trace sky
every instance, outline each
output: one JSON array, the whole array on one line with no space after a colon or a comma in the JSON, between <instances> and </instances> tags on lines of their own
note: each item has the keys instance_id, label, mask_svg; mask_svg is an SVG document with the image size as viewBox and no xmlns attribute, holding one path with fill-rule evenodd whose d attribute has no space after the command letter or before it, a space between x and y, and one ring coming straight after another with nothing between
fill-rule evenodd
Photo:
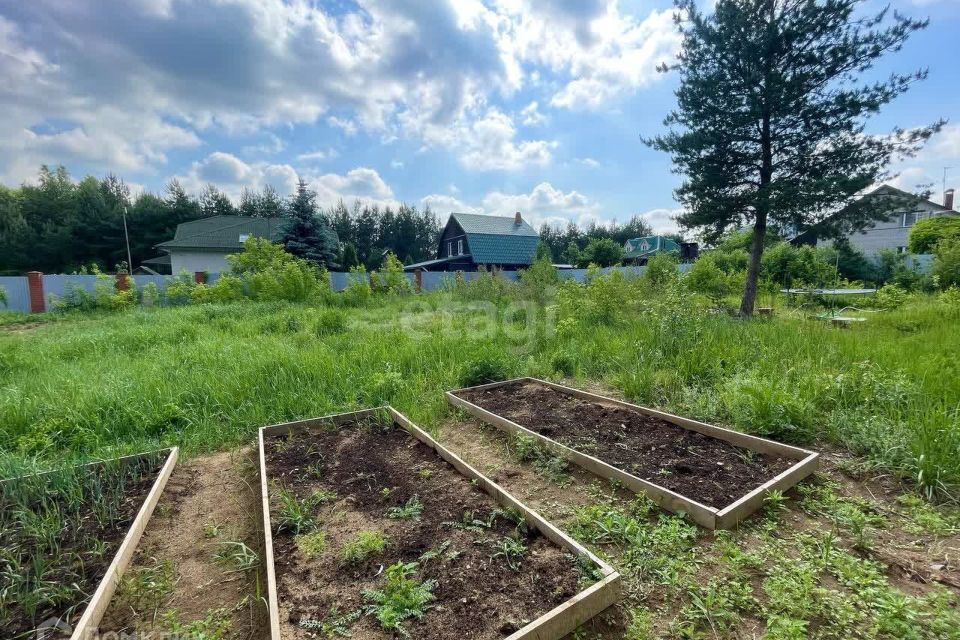
<instances>
[{"instance_id":1,"label":"sky","mask_svg":"<svg viewBox=\"0 0 960 640\"><path fill-rule=\"evenodd\" d=\"M679 46L670 0L30 0L0 0L0 182L11 186L35 179L40 164L63 164L75 176L116 173L135 189L159 192L172 177L194 193L211 181L236 200L242 189L271 185L284 194L291 193L299 176L308 181L323 206L357 199L384 204L430 205L442 218L452 211L509 215L518 210L534 225L622 221L639 214L659 232L673 231L678 207L672 192L682 178L672 173L669 156L644 146L641 138L663 132L662 120L675 103L676 76L656 72L659 63L673 59ZM942 117L952 121L917 157L897 164L897 186L932 185L938 201L944 167L949 167L947 186L960 186L960 72L956 43L960 33L960 0L888 0L892 8L912 17L930 17L930 28L913 36L902 51L882 60L875 74L929 68L929 77L871 121L870 134L928 124ZM881 9L887 2L865 0L865 9Z\"/></svg>"}]
</instances>

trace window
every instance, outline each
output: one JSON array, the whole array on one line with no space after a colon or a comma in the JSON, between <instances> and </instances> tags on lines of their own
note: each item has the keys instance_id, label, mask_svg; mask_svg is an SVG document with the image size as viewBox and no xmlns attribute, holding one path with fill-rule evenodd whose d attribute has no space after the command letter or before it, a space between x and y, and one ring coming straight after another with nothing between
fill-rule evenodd
<instances>
[{"instance_id":1,"label":"window","mask_svg":"<svg viewBox=\"0 0 960 640\"><path fill-rule=\"evenodd\" d=\"M239 241L240 243L244 243L248 240L249 236L249 234L240 234L239 237Z\"/></svg>"},{"instance_id":2,"label":"window","mask_svg":"<svg viewBox=\"0 0 960 640\"><path fill-rule=\"evenodd\" d=\"M448 254L447 252L448 257L453 255L453 248L452 250L453 245L452 241L451 241L447 243Z\"/></svg>"},{"instance_id":3,"label":"window","mask_svg":"<svg viewBox=\"0 0 960 640\"><path fill-rule=\"evenodd\" d=\"M917 220L917 212L908 212L902 214L901 227L907 227L912 226Z\"/></svg>"},{"instance_id":4,"label":"window","mask_svg":"<svg viewBox=\"0 0 960 640\"><path fill-rule=\"evenodd\" d=\"M459 238L458 243L458 255L463 255L464 252L463 247L463 240Z\"/></svg>"},{"instance_id":5,"label":"window","mask_svg":"<svg viewBox=\"0 0 960 640\"><path fill-rule=\"evenodd\" d=\"M907 252L907 247L905 246L898 246L897 249L897 253L900 254L906 254Z\"/></svg>"}]
</instances>

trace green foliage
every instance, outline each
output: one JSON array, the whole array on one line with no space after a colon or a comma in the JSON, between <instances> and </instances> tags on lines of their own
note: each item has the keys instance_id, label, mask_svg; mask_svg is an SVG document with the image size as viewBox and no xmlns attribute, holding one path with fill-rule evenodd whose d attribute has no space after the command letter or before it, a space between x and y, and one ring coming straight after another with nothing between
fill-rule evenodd
<instances>
[{"instance_id":1,"label":"green foliage","mask_svg":"<svg viewBox=\"0 0 960 640\"><path fill-rule=\"evenodd\" d=\"M341 333L346 330L347 324L347 316L342 311L333 308L321 309L314 327L314 331L316 335L321 337Z\"/></svg>"},{"instance_id":2,"label":"green foliage","mask_svg":"<svg viewBox=\"0 0 960 640\"><path fill-rule=\"evenodd\" d=\"M419 520L424 508L423 504L418 495L414 495L403 505L390 508L387 512L387 516L392 519L414 519Z\"/></svg>"},{"instance_id":3,"label":"green foliage","mask_svg":"<svg viewBox=\"0 0 960 640\"><path fill-rule=\"evenodd\" d=\"M914 254L926 254L933 253L940 242L945 239L960 240L960 217L944 215L917 221L910 229L908 251Z\"/></svg>"},{"instance_id":4,"label":"green foliage","mask_svg":"<svg viewBox=\"0 0 960 640\"><path fill-rule=\"evenodd\" d=\"M8 295L6 290L4 287L0 287L0 302L4 307L7 306L8 300Z\"/></svg>"},{"instance_id":5,"label":"green foliage","mask_svg":"<svg viewBox=\"0 0 960 640\"><path fill-rule=\"evenodd\" d=\"M936 247L933 269L933 274L942 288L946 288L954 286L960 286L960 239L949 239L941 241Z\"/></svg>"},{"instance_id":6,"label":"green foliage","mask_svg":"<svg viewBox=\"0 0 960 640\"><path fill-rule=\"evenodd\" d=\"M673 284L679 277L678 263L677 259L673 254L667 253L660 253L648 259L644 276L651 285L655 287L664 287Z\"/></svg>"},{"instance_id":7,"label":"green foliage","mask_svg":"<svg viewBox=\"0 0 960 640\"><path fill-rule=\"evenodd\" d=\"M300 627L309 631L320 632L325 638L344 637L351 637L350 627L363 615L363 610L359 609L346 613L342 613L338 607L335 606L330 609L328 614L324 620L306 619L301 620L298 624Z\"/></svg>"},{"instance_id":8,"label":"green foliage","mask_svg":"<svg viewBox=\"0 0 960 640\"><path fill-rule=\"evenodd\" d=\"M259 564L259 555L241 541L224 541L217 543L221 548L213 558L231 571L236 572L245 572L255 569Z\"/></svg>"},{"instance_id":9,"label":"green foliage","mask_svg":"<svg viewBox=\"0 0 960 640\"><path fill-rule=\"evenodd\" d=\"M754 434L787 442L801 444L810 442L815 434L816 414L812 405L796 395L790 386L783 385L783 381L764 377L738 376L729 380L721 393L721 400L732 422L736 425Z\"/></svg>"},{"instance_id":10,"label":"green foliage","mask_svg":"<svg viewBox=\"0 0 960 640\"><path fill-rule=\"evenodd\" d=\"M297 548L307 559L312 559L320 557L326 549L326 532L320 530L296 536L295 540Z\"/></svg>"},{"instance_id":11,"label":"green foliage","mask_svg":"<svg viewBox=\"0 0 960 640\"><path fill-rule=\"evenodd\" d=\"M166 612L163 618L173 636L179 638L186 638L190 640L223 640L228 637L232 625L229 610L222 609L209 610L204 618L185 624L181 622L179 612L172 610Z\"/></svg>"},{"instance_id":12,"label":"green foliage","mask_svg":"<svg viewBox=\"0 0 960 640\"><path fill-rule=\"evenodd\" d=\"M385 293L389 295L402 295L412 292L413 286L410 280L405 274L402 262L392 253L388 253L379 272L371 272L371 280L376 283L375 289L379 292Z\"/></svg>"},{"instance_id":13,"label":"green foliage","mask_svg":"<svg viewBox=\"0 0 960 640\"><path fill-rule=\"evenodd\" d=\"M537 246L534 258L534 263L541 262L553 263L553 256L552 251L549 245L541 241Z\"/></svg>"},{"instance_id":14,"label":"green foliage","mask_svg":"<svg viewBox=\"0 0 960 640\"><path fill-rule=\"evenodd\" d=\"M873 302L877 308L888 310L898 309L904 305L908 297L908 293L895 284L887 284L880 288L875 295Z\"/></svg>"},{"instance_id":15,"label":"green foliage","mask_svg":"<svg viewBox=\"0 0 960 640\"><path fill-rule=\"evenodd\" d=\"M806 228L815 224L822 230L850 230L884 218L900 202L864 198L849 206L849 199L880 181L888 162L897 154L916 152L943 125L943 121L880 138L861 137L866 121L926 74L895 74L880 83L860 79L886 52L899 50L909 37L928 23L884 12L866 19L859 10L862 0L831 0L828 10L818 2L750 2L719 0L709 13L694 0L677 0L682 49L673 68L679 72L678 107L664 120L670 132L647 141L651 146L672 155L675 171L688 177L674 194L685 210L678 220L683 227L701 229L708 240L715 240L731 227L750 225L758 247L741 302L741 313L751 315L764 242L771 228ZM842 216L823 215L844 206ZM823 90L843 84L842 90Z\"/></svg>"},{"instance_id":16,"label":"green foliage","mask_svg":"<svg viewBox=\"0 0 960 640\"><path fill-rule=\"evenodd\" d=\"M509 362L501 353L491 351L479 355L465 364L459 377L461 387L467 387L510 379L512 368Z\"/></svg>"},{"instance_id":17,"label":"green foliage","mask_svg":"<svg viewBox=\"0 0 960 640\"><path fill-rule=\"evenodd\" d=\"M344 563L349 564L357 564L365 561L370 557L383 553L388 543L388 539L381 531L360 531L354 539L344 544L341 550L341 558Z\"/></svg>"},{"instance_id":18,"label":"green foliage","mask_svg":"<svg viewBox=\"0 0 960 640\"><path fill-rule=\"evenodd\" d=\"M318 528L319 522L315 514L316 508L324 500L316 494L304 499L300 499L287 489L280 489L275 492L278 502L276 524L277 532L289 532L296 536L313 532Z\"/></svg>"},{"instance_id":19,"label":"green foliage","mask_svg":"<svg viewBox=\"0 0 960 640\"><path fill-rule=\"evenodd\" d=\"M538 471L557 484L566 485L571 481L568 472L569 465L566 459L554 454L546 448L541 446L535 438L517 432L511 440L511 448L514 454L520 461L531 462Z\"/></svg>"},{"instance_id":20,"label":"green foliage","mask_svg":"<svg viewBox=\"0 0 960 640\"><path fill-rule=\"evenodd\" d=\"M520 293L524 298L535 301L542 305L546 303L560 280L558 271L548 259L538 259L529 267L518 272L518 276Z\"/></svg>"},{"instance_id":21,"label":"green foliage","mask_svg":"<svg viewBox=\"0 0 960 640\"><path fill-rule=\"evenodd\" d=\"M423 617L435 599L433 592L437 583L431 579L420 583L412 577L418 567L418 563L407 563L399 562L388 567L385 572L385 585L382 590L367 590L363 592L366 614L375 616L384 630L397 633L406 638L411 637L402 624L406 619Z\"/></svg>"},{"instance_id":22,"label":"green foliage","mask_svg":"<svg viewBox=\"0 0 960 640\"><path fill-rule=\"evenodd\" d=\"M281 243L288 252L318 267L325 268L338 268L339 240L335 232L319 214L316 203L316 193L309 189L305 181L301 178L298 184L296 193L290 203L287 217L283 227Z\"/></svg>"},{"instance_id":23,"label":"green foliage","mask_svg":"<svg viewBox=\"0 0 960 640\"><path fill-rule=\"evenodd\" d=\"M733 292L730 279L727 274L717 265L717 252L710 252L702 255L694 262L691 268L687 273L684 280L688 287L693 291L705 295L717 305L726 296Z\"/></svg>"},{"instance_id":24,"label":"green foliage","mask_svg":"<svg viewBox=\"0 0 960 640\"><path fill-rule=\"evenodd\" d=\"M347 285L342 294L344 302L349 306L356 307L364 306L372 296L372 292L369 279L364 266L356 266L350 268Z\"/></svg>"},{"instance_id":25,"label":"green foliage","mask_svg":"<svg viewBox=\"0 0 960 640\"><path fill-rule=\"evenodd\" d=\"M504 562L514 571L519 571L521 567L521 562L527 551L527 547L518 537L507 536L494 543L494 554L490 557L495 558L503 558Z\"/></svg>"},{"instance_id":26,"label":"green foliage","mask_svg":"<svg viewBox=\"0 0 960 640\"><path fill-rule=\"evenodd\" d=\"M169 560L161 561L151 558L150 564L136 568L125 573L122 577L118 586L117 595L118 599L133 610L141 612L156 612L166 599L173 593L174 583L176 575L173 564Z\"/></svg>"},{"instance_id":27,"label":"green foliage","mask_svg":"<svg viewBox=\"0 0 960 640\"><path fill-rule=\"evenodd\" d=\"M579 253L578 266L584 268L592 265L596 265L600 267L607 267L617 265L623 260L623 246L608 238L592 238L587 244L585 248Z\"/></svg>"}]
</instances>

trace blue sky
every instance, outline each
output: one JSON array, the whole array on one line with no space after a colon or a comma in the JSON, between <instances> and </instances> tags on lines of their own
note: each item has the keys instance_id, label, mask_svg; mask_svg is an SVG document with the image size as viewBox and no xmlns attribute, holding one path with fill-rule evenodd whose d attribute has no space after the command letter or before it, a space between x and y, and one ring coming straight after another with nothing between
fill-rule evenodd
<instances>
[{"instance_id":1,"label":"blue sky","mask_svg":"<svg viewBox=\"0 0 960 640\"><path fill-rule=\"evenodd\" d=\"M671 230L677 207L671 192L680 179L671 174L669 157L645 147L639 137L661 132L661 120L674 104L675 77L656 73L655 65L674 56L677 44L669 0L250 0L34 0L0 3L0 177L7 185L33 179L40 164L65 164L74 175L118 173L136 189L159 191L172 176L195 192L211 181L235 198L243 187L273 186L288 194L300 175L310 182L324 205L358 198L385 203L429 204L442 216L453 210L506 214L519 210L535 224L621 220L640 213L659 230ZM943 166L953 166L948 186L960 186L960 68L955 51L960 31L960 0L890 0L894 9L915 17L931 17L932 24L876 70L879 75L929 67L930 78L894 104L871 124L872 134L929 123L942 116L953 121L918 157L896 165L901 187L933 183L939 192ZM887 4L868 0L866 10Z\"/></svg>"}]
</instances>

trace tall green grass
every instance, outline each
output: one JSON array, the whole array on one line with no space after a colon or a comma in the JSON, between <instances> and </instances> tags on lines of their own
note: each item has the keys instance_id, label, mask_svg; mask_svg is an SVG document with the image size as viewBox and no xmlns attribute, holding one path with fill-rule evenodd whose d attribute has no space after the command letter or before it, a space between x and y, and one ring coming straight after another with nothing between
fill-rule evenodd
<instances>
[{"instance_id":1,"label":"tall green grass","mask_svg":"<svg viewBox=\"0 0 960 640\"><path fill-rule=\"evenodd\" d=\"M503 308L510 296L498 296L501 305L473 309L453 292L375 299L369 307L346 309L252 302L129 311L88 320L66 321L23 332L0 333L0 463L9 470L48 466L66 459L121 454L179 443L188 453L218 449L251 440L260 425L389 403L426 427L436 427L449 412L442 393L483 372L604 381L635 401L811 447L823 442L847 448L919 483L928 492L950 493L960 482L960 335L956 307L930 298L915 298L906 309L873 313L867 323L845 330L789 313L772 320L744 321L703 309L682 292L644 293L633 283L600 281L588 286L562 285L554 308ZM527 317L544 324L524 330Z\"/></svg>"}]
</instances>

